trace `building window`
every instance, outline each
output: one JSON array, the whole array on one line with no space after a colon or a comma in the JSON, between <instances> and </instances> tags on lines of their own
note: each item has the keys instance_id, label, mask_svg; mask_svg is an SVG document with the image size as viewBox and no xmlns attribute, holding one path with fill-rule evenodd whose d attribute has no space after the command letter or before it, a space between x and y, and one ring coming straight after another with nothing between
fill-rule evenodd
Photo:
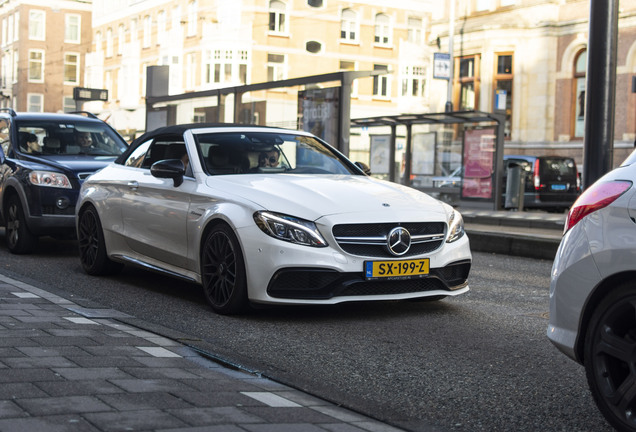
<instances>
[{"instance_id":1,"label":"building window","mask_svg":"<svg viewBox=\"0 0 636 432\"><path fill-rule=\"evenodd\" d=\"M348 41L357 41L358 37L357 24L357 13L350 9L344 9L341 14L341 31L340 36L341 40Z\"/></svg>"},{"instance_id":2,"label":"building window","mask_svg":"<svg viewBox=\"0 0 636 432\"><path fill-rule=\"evenodd\" d=\"M353 71L357 70L355 61L351 61L341 60L339 63L339 70L342 71ZM351 91L351 95L354 96L358 94L358 81L360 80L353 80L352 85Z\"/></svg>"},{"instance_id":3,"label":"building window","mask_svg":"<svg viewBox=\"0 0 636 432\"><path fill-rule=\"evenodd\" d=\"M276 0L272 0L269 4L269 31L275 33L286 33L286 6L283 2Z\"/></svg>"},{"instance_id":4,"label":"building window","mask_svg":"<svg viewBox=\"0 0 636 432\"><path fill-rule=\"evenodd\" d=\"M512 54L506 53L496 55L497 63L494 78L494 84L493 111L505 114L504 137L509 139L511 135L511 130L513 78L513 58Z\"/></svg>"},{"instance_id":5,"label":"building window","mask_svg":"<svg viewBox=\"0 0 636 432\"><path fill-rule=\"evenodd\" d=\"M307 0L307 2L308 6L318 8L323 6L323 0Z\"/></svg>"},{"instance_id":6,"label":"building window","mask_svg":"<svg viewBox=\"0 0 636 432\"><path fill-rule=\"evenodd\" d=\"M137 41L138 36L137 31L137 24L138 22L136 18L130 21L130 26L129 30L130 36L130 43L133 44Z\"/></svg>"},{"instance_id":7,"label":"building window","mask_svg":"<svg viewBox=\"0 0 636 432\"><path fill-rule=\"evenodd\" d=\"M188 15L187 36L195 36L197 33L197 10L198 6L196 0L193 0L188 5Z\"/></svg>"},{"instance_id":8,"label":"building window","mask_svg":"<svg viewBox=\"0 0 636 432\"><path fill-rule=\"evenodd\" d=\"M412 43L420 44L422 40L422 18L417 18L409 17L407 23L407 40Z\"/></svg>"},{"instance_id":9,"label":"building window","mask_svg":"<svg viewBox=\"0 0 636 432\"><path fill-rule=\"evenodd\" d=\"M574 113L573 136L576 138L582 138L584 135L585 123L584 125L585 109L586 74L587 66L587 50L582 50L576 55L574 63L574 99L573 103L574 109Z\"/></svg>"},{"instance_id":10,"label":"building window","mask_svg":"<svg viewBox=\"0 0 636 432\"><path fill-rule=\"evenodd\" d=\"M63 99L63 112L67 113L76 111L77 110L75 101L72 96L64 96Z\"/></svg>"},{"instance_id":11,"label":"building window","mask_svg":"<svg viewBox=\"0 0 636 432\"><path fill-rule=\"evenodd\" d=\"M390 32L390 19L388 15L380 13L376 15L375 20L375 32L374 43L381 45L388 45L391 43Z\"/></svg>"},{"instance_id":12,"label":"building window","mask_svg":"<svg viewBox=\"0 0 636 432\"><path fill-rule=\"evenodd\" d=\"M417 66L406 66L403 71L402 83L401 96L406 97L423 97L424 95L426 80L426 68L422 65Z\"/></svg>"},{"instance_id":13,"label":"building window","mask_svg":"<svg viewBox=\"0 0 636 432\"><path fill-rule=\"evenodd\" d=\"M478 106L479 96L479 66L480 56L470 56L455 59L455 70L457 70L456 79L457 88L459 89L458 102L454 105L460 110L473 110Z\"/></svg>"},{"instance_id":14,"label":"building window","mask_svg":"<svg viewBox=\"0 0 636 432\"><path fill-rule=\"evenodd\" d=\"M64 57L64 84L79 84L79 54L73 53L66 53Z\"/></svg>"},{"instance_id":15,"label":"building window","mask_svg":"<svg viewBox=\"0 0 636 432\"><path fill-rule=\"evenodd\" d=\"M45 12L40 10L30 10L29 13L29 39L34 40L45 40Z\"/></svg>"},{"instance_id":16,"label":"building window","mask_svg":"<svg viewBox=\"0 0 636 432\"><path fill-rule=\"evenodd\" d=\"M475 10L478 11L486 11L491 9L492 5L492 0L476 0L475 5Z\"/></svg>"},{"instance_id":17,"label":"building window","mask_svg":"<svg viewBox=\"0 0 636 432\"><path fill-rule=\"evenodd\" d=\"M18 69L19 63L19 53L18 49L14 49L13 62L13 84L17 83L18 79L18 75L19 67Z\"/></svg>"},{"instance_id":18,"label":"building window","mask_svg":"<svg viewBox=\"0 0 636 432\"><path fill-rule=\"evenodd\" d=\"M19 39L20 21L20 17L19 12L16 12L15 15L14 24L15 22L14 29L14 41L18 41Z\"/></svg>"},{"instance_id":19,"label":"building window","mask_svg":"<svg viewBox=\"0 0 636 432\"><path fill-rule=\"evenodd\" d=\"M94 44L95 42L95 52L99 54L102 50L102 33L99 31L95 33Z\"/></svg>"},{"instance_id":20,"label":"building window","mask_svg":"<svg viewBox=\"0 0 636 432\"><path fill-rule=\"evenodd\" d=\"M281 80L285 79L285 55L281 54L268 54L267 67L267 77L268 81L274 81Z\"/></svg>"},{"instance_id":21,"label":"building window","mask_svg":"<svg viewBox=\"0 0 636 432\"><path fill-rule=\"evenodd\" d=\"M373 77L373 96L381 97L385 98L389 96L389 78L387 73L383 75L378 75ZM374 70L377 71L382 70L380 71L388 72L388 66L386 65L374 64Z\"/></svg>"},{"instance_id":22,"label":"building window","mask_svg":"<svg viewBox=\"0 0 636 432\"><path fill-rule=\"evenodd\" d=\"M143 20L143 47L146 48L150 47L151 43L151 20L150 16L146 15Z\"/></svg>"},{"instance_id":23,"label":"building window","mask_svg":"<svg viewBox=\"0 0 636 432\"><path fill-rule=\"evenodd\" d=\"M166 13L164 10L160 10L157 16L157 45L164 45L166 40L166 30L167 26L166 25L167 21L166 17Z\"/></svg>"},{"instance_id":24,"label":"building window","mask_svg":"<svg viewBox=\"0 0 636 432\"><path fill-rule=\"evenodd\" d=\"M27 112L43 112L43 95L39 94L27 93Z\"/></svg>"},{"instance_id":25,"label":"building window","mask_svg":"<svg viewBox=\"0 0 636 432\"><path fill-rule=\"evenodd\" d=\"M111 28L108 28L106 32L106 57L112 57L113 55L113 32Z\"/></svg>"},{"instance_id":26,"label":"building window","mask_svg":"<svg viewBox=\"0 0 636 432\"><path fill-rule=\"evenodd\" d=\"M118 25L118 55L122 55L124 50L125 38L125 28L123 24Z\"/></svg>"},{"instance_id":27,"label":"building window","mask_svg":"<svg viewBox=\"0 0 636 432\"><path fill-rule=\"evenodd\" d=\"M44 51L40 50L29 50L28 82L43 82L44 70Z\"/></svg>"},{"instance_id":28,"label":"building window","mask_svg":"<svg viewBox=\"0 0 636 432\"><path fill-rule=\"evenodd\" d=\"M70 43L81 43L81 16L76 14L65 14L65 42Z\"/></svg>"},{"instance_id":29,"label":"building window","mask_svg":"<svg viewBox=\"0 0 636 432\"><path fill-rule=\"evenodd\" d=\"M7 40L8 44L13 42L14 28L14 20L13 15L9 15L8 19L7 28Z\"/></svg>"},{"instance_id":30,"label":"building window","mask_svg":"<svg viewBox=\"0 0 636 432\"><path fill-rule=\"evenodd\" d=\"M244 50L240 50L242 51L239 51L239 80L241 84L247 84L247 79L248 57L248 51Z\"/></svg>"}]
</instances>

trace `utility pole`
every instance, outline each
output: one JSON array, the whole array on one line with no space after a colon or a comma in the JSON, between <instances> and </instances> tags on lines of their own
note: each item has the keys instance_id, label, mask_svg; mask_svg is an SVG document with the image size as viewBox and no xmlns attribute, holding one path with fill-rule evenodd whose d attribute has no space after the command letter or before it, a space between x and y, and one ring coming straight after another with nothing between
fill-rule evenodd
<instances>
[{"instance_id":1,"label":"utility pole","mask_svg":"<svg viewBox=\"0 0 636 432\"><path fill-rule=\"evenodd\" d=\"M598 179L613 168L614 125L615 109L618 19L619 0L590 0L589 38L587 60L585 111L584 155L583 187L587 188Z\"/></svg>"},{"instance_id":2,"label":"utility pole","mask_svg":"<svg viewBox=\"0 0 636 432\"><path fill-rule=\"evenodd\" d=\"M450 0L449 21L449 44L450 66L449 77L447 91L447 100L445 108L445 112L453 112L453 91L454 69L454 58L453 54L454 36L455 8L455 0Z\"/></svg>"}]
</instances>

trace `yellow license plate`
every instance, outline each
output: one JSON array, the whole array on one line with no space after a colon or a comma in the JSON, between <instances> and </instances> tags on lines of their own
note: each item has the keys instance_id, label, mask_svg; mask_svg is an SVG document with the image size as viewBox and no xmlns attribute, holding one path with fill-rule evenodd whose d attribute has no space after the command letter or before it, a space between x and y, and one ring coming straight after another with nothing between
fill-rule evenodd
<instances>
[{"instance_id":1,"label":"yellow license plate","mask_svg":"<svg viewBox=\"0 0 636 432\"><path fill-rule=\"evenodd\" d=\"M365 267L365 275L366 279L395 278L405 278L420 277L428 275L429 271L429 258L424 259L387 261L367 261L364 263Z\"/></svg>"}]
</instances>

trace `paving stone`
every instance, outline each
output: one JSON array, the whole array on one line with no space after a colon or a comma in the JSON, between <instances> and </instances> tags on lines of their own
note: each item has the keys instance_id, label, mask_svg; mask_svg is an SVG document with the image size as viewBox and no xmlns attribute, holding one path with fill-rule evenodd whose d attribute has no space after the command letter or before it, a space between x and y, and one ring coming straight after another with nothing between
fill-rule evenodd
<instances>
[{"instance_id":1,"label":"paving stone","mask_svg":"<svg viewBox=\"0 0 636 432\"><path fill-rule=\"evenodd\" d=\"M286 407L280 408L274 407L263 406L259 407L244 407L243 410L260 418L264 419L266 423L301 423L305 422L312 423L331 423L335 421L334 417L327 416L312 409L303 407L295 408L290 408Z\"/></svg>"},{"instance_id":2,"label":"paving stone","mask_svg":"<svg viewBox=\"0 0 636 432\"><path fill-rule=\"evenodd\" d=\"M29 382L17 382L15 383L3 383L0 387L0 399L11 399L27 397L44 397L48 394L38 388L37 385Z\"/></svg>"},{"instance_id":3,"label":"paving stone","mask_svg":"<svg viewBox=\"0 0 636 432\"><path fill-rule=\"evenodd\" d=\"M26 357L25 354L19 351L12 347L7 347L3 348L0 348L0 358L4 359L8 358L19 357Z\"/></svg>"},{"instance_id":4,"label":"paving stone","mask_svg":"<svg viewBox=\"0 0 636 432\"><path fill-rule=\"evenodd\" d=\"M112 379L111 382L126 391L135 393L142 392L166 392L184 390L189 389L189 386L185 383L176 380L168 379Z\"/></svg>"},{"instance_id":5,"label":"paving stone","mask_svg":"<svg viewBox=\"0 0 636 432\"><path fill-rule=\"evenodd\" d=\"M0 431L5 432L86 432L98 432L100 431L79 416L58 416L34 418L4 419L0 419Z\"/></svg>"},{"instance_id":6,"label":"paving stone","mask_svg":"<svg viewBox=\"0 0 636 432\"><path fill-rule=\"evenodd\" d=\"M154 410L145 410L141 411L112 412L108 413L90 413L83 415L87 420L98 427L101 430L107 432L115 432L137 430L154 430L166 428L181 428L187 426L187 424L165 412Z\"/></svg>"},{"instance_id":7,"label":"paving stone","mask_svg":"<svg viewBox=\"0 0 636 432\"><path fill-rule=\"evenodd\" d=\"M175 368L158 368L126 367L122 369L127 373L137 378L144 379L159 379L163 378L184 379L198 379L199 377L195 374L183 369Z\"/></svg>"},{"instance_id":8,"label":"paving stone","mask_svg":"<svg viewBox=\"0 0 636 432\"><path fill-rule=\"evenodd\" d=\"M274 424L261 424L253 425L247 424L240 426L250 432L324 432L326 431L319 426L307 423L286 424L280 423L276 423Z\"/></svg>"},{"instance_id":9,"label":"paving stone","mask_svg":"<svg viewBox=\"0 0 636 432\"><path fill-rule=\"evenodd\" d=\"M218 425L197 427L191 427L175 429L161 429L161 432L245 432L245 429L229 424L222 425Z\"/></svg>"},{"instance_id":10,"label":"paving stone","mask_svg":"<svg viewBox=\"0 0 636 432\"><path fill-rule=\"evenodd\" d=\"M196 408L173 410L168 410L168 412L188 423L194 426L210 425L227 423L232 424L239 424L260 423L264 421L260 418L235 407L214 407L212 408Z\"/></svg>"},{"instance_id":11,"label":"paving stone","mask_svg":"<svg viewBox=\"0 0 636 432\"><path fill-rule=\"evenodd\" d=\"M0 400L0 418L5 418L26 417L27 413L19 406L13 401L7 400Z\"/></svg>"},{"instance_id":12,"label":"paving stone","mask_svg":"<svg viewBox=\"0 0 636 432\"><path fill-rule=\"evenodd\" d=\"M76 364L63 357L55 356L57 357L34 357L12 358L6 358L2 360L6 365L12 368L40 368L63 367L76 367Z\"/></svg>"},{"instance_id":13,"label":"paving stone","mask_svg":"<svg viewBox=\"0 0 636 432\"><path fill-rule=\"evenodd\" d=\"M118 368L129 367L138 367L142 365L139 362L132 358L125 356L97 356L87 355L85 356L69 357L69 359L81 367L98 368L114 367Z\"/></svg>"},{"instance_id":14,"label":"paving stone","mask_svg":"<svg viewBox=\"0 0 636 432\"><path fill-rule=\"evenodd\" d=\"M54 397L61 396L86 395L94 395L116 393L120 393L123 391L118 387L105 380L95 379L94 380L76 381L41 382L35 383L36 389L41 394L34 394L30 397L39 397L47 394ZM10 384L5 384L0 387L0 394L2 394L3 387ZM23 394L19 394L18 397L23 397Z\"/></svg>"},{"instance_id":15,"label":"paving stone","mask_svg":"<svg viewBox=\"0 0 636 432\"><path fill-rule=\"evenodd\" d=\"M120 379L129 378L130 376L118 368L108 367L103 368L55 368L54 371L61 376L69 380L79 380L102 379Z\"/></svg>"},{"instance_id":16,"label":"paving stone","mask_svg":"<svg viewBox=\"0 0 636 432\"><path fill-rule=\"evenodd\" d=\"M149 409L170 409L191 408L192 405L174 395L166 393L138 393L130 394L120 393L118 394L100 395L99 399L106 403L110 406L120 411L146 410Z\"/></svg>"},{"instance_id":17,"label":"paving stone","mask_svg":"<svg viewBox=\"0 0 636 432\"><path fill-rule=\"evenodd\" d=\"M5 337L0 339L0 347L8 347L29 346L38 346L39 344L33 340L21 337Z\"/></svg>"},{"instance_id":18,"label":"paving stone","mask_svg":"<svg viewBox=\"0 0 636 432\"><path fill-rule=\"evenodd\" d=\"M44 381L52 381L61 380L62 378L49 369L44 369L40 368L36 369L30 368L32 369L0 369L0 383L18 383Z\"/></svg>"},{"instance_id":19,"label":"paving stone","mask_svg":"<svg viewBox=\"0 0 636 432\"><path fill-rule=\"evenodd\" d=\"M43 398L17 399L16 402L30 414L34 416L44 416L61 414L84 413L89 412L112 411L112 408L95 397L91 396L67 396L53 398L49 397Z\"/></svg>"},{"instance_id":20,"label":"paving stone","mask_svg":"<svg viewBox=\"0 0 636 432\"><path fill-rule=\"evenodd\" d=\"M192 366L192 362L188 361L187 359L181 358L160 358L148 356L142 357L133 357L135 361L146 366L153 368L188 368ZM199 370L196 371L197 376L202 376Z\"/></svg>"},{"instance_id":21,"label":"paving stone","mask_svg":"<svg viewBox=\"0 0 636 432\"><path fill-rule=\"evenodd\" d=\"M262 406L262 403L244 395L239 392L229 391L216 391L212 392L208 391L189 391L178 391L172 392L175 396L179 397L191 404L200 407L242 406Z\"/></svg>"},{"instance_id":22,"label":"paving stone","mask_svg":"<svg viewBox=\"0 0 636 432\"><path fill-rule=\"evenodd\" d=\"M70 346L60 347L50 347L28 346L18 345L15 349L30 357L40 357L63 356L69 358L79 356L87 356L91 354L79 347Z\"/></svg>"},{"instance_id":23,"label":"paving stone","mask_svg":"<svg viewBox=\"0 0 636 432\"><path fill-rule=\"evenodd\" d=\"M90 338L84 337L62 337L47 335L46 337L30 338L35 341L40 345L44 347L76 346L85 347L96 345L99 343Z\"/></svg>"}]
</instances>

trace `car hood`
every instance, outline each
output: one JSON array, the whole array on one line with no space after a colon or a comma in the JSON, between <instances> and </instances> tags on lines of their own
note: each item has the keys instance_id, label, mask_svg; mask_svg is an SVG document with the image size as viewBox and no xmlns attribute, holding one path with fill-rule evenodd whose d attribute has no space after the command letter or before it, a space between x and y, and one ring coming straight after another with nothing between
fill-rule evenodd
<instances>
[{"instance_id":1,"label":"car hood","mask_svg":"<svg viewBox=\"0 0 636 432\"><path fill-rule=\"evenodd\" d=\"M222 190L252 202L266 210L290 215L314 221L324 216L349 214L354 215L364 214L364 221L383 221L393 220L397 217L410 217L414 220L430 219L446 221L446 211L443 203L414 189L393 183L364 176L271 174L273 175L249 175L213 176L208 178L207 183L209 187Z\"/></svg>"},{"instance_id":2,"label":"car hood","mask_svg":"<svg viewBox=\"0 0 636 432\"><path fill-rule=\"evenodd\" d=\"M56 155L54 156L35 157L25 158L32 164L31 169L46 169L55 168L63 172L76 174L81 173L91 173L103 168L110 163L114 161L117 157L107 156L65 155Z\"/></svg>"}]
</instances>

